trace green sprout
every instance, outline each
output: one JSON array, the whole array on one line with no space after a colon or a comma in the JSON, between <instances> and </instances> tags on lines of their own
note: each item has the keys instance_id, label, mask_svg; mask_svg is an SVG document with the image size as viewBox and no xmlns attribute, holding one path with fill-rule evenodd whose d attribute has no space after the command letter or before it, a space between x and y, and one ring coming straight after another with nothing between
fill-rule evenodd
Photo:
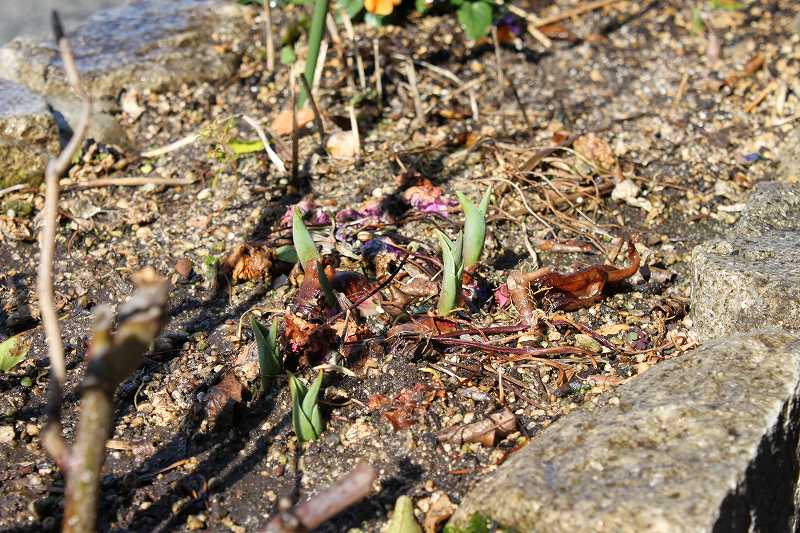
<instances>
[{"instance_id":1,"label":"green sprout","mask_svg":"<svg viewBox=\"0 0 800 533\"><path fill-rule=\"evenodd\" d=\"M441 288L437 308L437 312L442 316L447 316L457 305L461 292L461 280L464 268L462 258L462 250L463 236L460 231L455 242L451 241L445 234L437 230L437 233L442 251L443 265Z\"/></svg>"},{"instance_id":2,"label":"green sprout","mask_svg":"<svg viewBox=\"0 0 800 533\"><path fill-rule=\"evenodd\" d=\"M486 225L486 214L491 194L491 187L486 190L478 207L460 192L456 193L465 215L463 247L463 261L465 270L470 271L479 261L485 243Z\"/></svg>"},{"instance_id":3,"label":"green sprout","mask_svg":"<svg viewBox=\"0 0 800 533\"><path fill-rule=\"evenodd\" d=\"M272 324L269 330L252 316L251 318L251 325L255 338L258 352L260 373L262 390L265 391L271 378L274 378L283 372L283 363L277 340L278 329L279 323L277 317L273 319Z\"/></svg>"},{"instance_id":4,"label":"green sprout","mask_svg":"<svg viewBox=\"0 0 800 533\"><path fill-rule=\"evenodd\" d=\"M309 87L313 86L314 79L319 53L321 43L324 35L325 21L328 12L329 0L316 0L314 5L308 43L308 54L306 59L304 75ZM298 107L302 107L309 96L304 87L298 101Z\"/></svg>"},{"instance_id":5,"label":"green sprout","mask_svg":"<svg viewBox=\"0 0 800 533\"><path fill-rule=\"evenodd\" d=\"M295 207L293 212L292 233L293 242L297 257L304 272L312 260L316 267L320 285L324 293L327 305L331 308L336 307L336 300L329 282L325 274L320 255L313 240L310 233L304 223L301 211Z\"/></svg>"},{"instance_id":6,"label":"green sprout","mask_svg":"<svg viewBox=\"0 0 800 533\"><path fill-rule=\"evenodd\" d=\"M292 403L292 422L295 433L301 442L315 441L320 435L324 428L319 406L317 401L324 373L321 370L309 389L300 380L289 372L289 384Z\"/></svg>"}]
</instances>

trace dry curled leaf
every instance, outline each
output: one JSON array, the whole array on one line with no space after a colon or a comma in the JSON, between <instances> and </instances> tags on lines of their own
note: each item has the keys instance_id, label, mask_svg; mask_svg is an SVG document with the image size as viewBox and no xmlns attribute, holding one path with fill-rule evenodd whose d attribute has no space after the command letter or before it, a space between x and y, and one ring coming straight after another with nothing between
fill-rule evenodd
<instances>
[{"instance_id":1,"label":"dry curled leaf","mask_svg":"<svg viewBox=\"0 0 800 533\"><path fill-rule=\"evenodd\" d=\"M225 259L223 263L223 270L230 278L234 283L240 280L252 281L257 280L269 281L269 275L272 264L272 250L262 247L252 246L248 244L241 244L230 254Z\"/></svg>"},{"instance_id":2,"label":"dry curled leaf","mask_svg":"<svg viewBox=\"0 0 800 533\"><path fill-rule=\"evenodd\" d=\"M284 318L284 337L287 342L289 352L298 358L298 365L307 366L313 362L321 360L330 350L335 343L335 332L328 324L314 324L295 314L287 313Z\"/></svg>"},{"instance_id":3,"label":"dry curled leaf","mask_svg":"<svg viewBox=\"0 0 800 533\"><path fill-rule=\"evenodd\" d=\"M616 283L630 277L638 271L641 259L634 244L639 237L635 236L629 240L628 255L629 266L620 268L609 265L597 265L569 274L557 274L546 268L529 273L515 271L509 274L507 283L512 302L526 323L533 323L537 309L533 298L539 298L547 309L552 310L560 309L569 311L591 306L602 298L604 286L608 283Z\"/></svg>"},{"instance_id":4,"label":"dry curled leaf","mask_svg":"<svg viewBox=\"0 0 800 533\"><path fill-rule=\"evenodd\" d=\"M233 372L228 372L219 383L210 388L204 399L206 416L211 421L215 421L225 409L241 402L242 396L243 386Z\"/></svg>"},{"instance_id":5,"label":"dry curled leaf","mask_svg":"<svg viewBox=\"0 0 800 533\"><path fill-rule=\"evenodd\" d=\"M390 423L395 430L405 429L413 425L419 417L423 416L432 402L438 397L444 397L444 390L433 388L425 384L419 383L410 388L402 388L392 401L382 395L378 394L371 396L368 402L371 409L384 410L383 415Z\"/></svg>"}]
</instances>

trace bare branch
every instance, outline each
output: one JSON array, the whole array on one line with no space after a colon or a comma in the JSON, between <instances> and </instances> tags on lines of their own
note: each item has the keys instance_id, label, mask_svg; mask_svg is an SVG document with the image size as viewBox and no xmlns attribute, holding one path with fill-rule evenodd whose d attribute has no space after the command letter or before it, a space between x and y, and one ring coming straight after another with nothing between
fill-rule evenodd
<instances>
[{"instance_id":1,"label":"bare branch","mask_svg":"<svg viewBox=\"0 0 800 533\"><path fill-rule=\"evenodd\" d=\"M106 442L111 433L113 421L113 401L115 390L141 363L146 352L164 324L168 290L168 283L151 269L146 269L139 274L139 289L119 310L118 315L121 323L115 332L110 331L113 322L110 308L103 308L98 311L90 347L87 356L89 363L82 385L81 415L66 477L63 532L75 533L95 530L100 488L100 479L105 456Z\"/></svg>"},{"instance_id":2,"label":"bare branch","mask_svg":"<svg viewBox=\"0 0 800 533\"><path fill-rule=\"evenodd\" d=\"M48 420L42 436L42 444L62 469L66 463L66 446L61 435L60 415L63 389L66 377L64 351L55 304L53 282L53 270L59 197L59 181L83 141L88 129L91 110L90 96L83 90L69 43L66 37L58 14L54 11L52 15L53 29L62 58L67 79L75 92L83 101L81 116L67 145L56 159L49 162L46 169L45 178L46 189L40 240L40 259L38 277L38 289L42 321L48 344L48 353L51 365L51 384L48 403Z\"/></svg>"},{"instance_id":3,"label":"bare branch","mask_svg":"<svg viewBox=\"0 0 800 533\"><path fill-rule=\"evenodd\" d=\"M271 519L263 533L298 533L310 531L318 527L339 513L368 496L372 490L372 484L376 478L377 474L373 466L366 463L359 463L351 472L342 478L333 486L315 495L311 499L297 505L288 512L280 513Z\"/></svg>"}]
</instances>

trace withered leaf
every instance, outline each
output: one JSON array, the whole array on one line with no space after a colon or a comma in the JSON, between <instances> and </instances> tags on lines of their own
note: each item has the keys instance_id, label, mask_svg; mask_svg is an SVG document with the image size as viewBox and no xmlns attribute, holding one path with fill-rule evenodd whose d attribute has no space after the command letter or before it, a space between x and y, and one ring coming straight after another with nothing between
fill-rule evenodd
<instances>
[{"instance_id":1,"label":"withered leaf","mask_svg":"<svg viewBox=\"0 0 800 533\"><path fill-rule=\"evenodd\" d=\"M206 416L210 421L215 421L225 409L242 401L242 392L244 387L233 372L229 370L219 383L210 388L204 399Z\"/></svg>"},{"instance_id":2,"label":"withered leaf","mask_svg":"<svg viewBox=\"0 0 800 533\"><path fill-rule=\"evenodd\" d=\"M264 247L252 246L248 244L241 244L230 254L225 259L223 263L223 270L231 279L234 283L239 280L253 281L254 280L268 279L271 266L272 266L272 251Z\"/></svg>"}]
</instances>

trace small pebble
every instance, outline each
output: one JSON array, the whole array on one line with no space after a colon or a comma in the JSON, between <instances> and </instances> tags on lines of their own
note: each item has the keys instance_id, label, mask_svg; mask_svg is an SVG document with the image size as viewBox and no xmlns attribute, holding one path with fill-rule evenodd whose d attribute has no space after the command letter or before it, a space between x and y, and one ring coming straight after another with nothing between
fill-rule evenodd
<instances>
[{"instance_id":1,"label":"small pebble","mask_svg":"<svg viewBox=\"0 0 800 533\"><path fill-rule=\"evenodd\" d=\"M193 269L193 265L190 259L183 257L176 262L175 269L176 271L182 278L187 279L191 276Z\"/></svg>"}]
</instances>

